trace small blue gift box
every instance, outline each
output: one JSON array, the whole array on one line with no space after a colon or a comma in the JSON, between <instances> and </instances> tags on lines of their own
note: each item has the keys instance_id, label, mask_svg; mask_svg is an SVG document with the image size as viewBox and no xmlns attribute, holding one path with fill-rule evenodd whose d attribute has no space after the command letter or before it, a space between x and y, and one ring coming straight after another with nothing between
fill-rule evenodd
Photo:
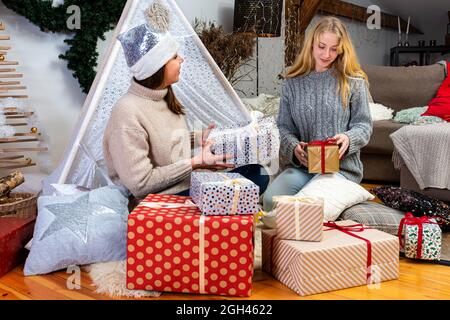
<instances>
[{"instance_id":1,"label":"small blue gift box","mask_svg":"<svg viewBox=\"0 0 450 320\"><path fill-rule=\"evenodd\" d=\"M191 182L190 195L192 199L197 205L204 215L228 215L257 214L259 211L259 188L256 184L237 173L194 172L191 174Z\"/></svg>"}]
</instances>

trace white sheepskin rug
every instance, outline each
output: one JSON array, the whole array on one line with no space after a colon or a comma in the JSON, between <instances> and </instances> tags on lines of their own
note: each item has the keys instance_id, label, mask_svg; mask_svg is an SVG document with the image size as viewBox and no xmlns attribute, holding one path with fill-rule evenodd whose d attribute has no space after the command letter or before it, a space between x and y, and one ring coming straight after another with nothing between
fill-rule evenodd
<instances>
[{"instance_id":1,"label":"white sheepskin rug","mask_svg":"<svg viewBox=\"0 0 450 320\"><path fill-rule=\"evenodd\" d=\"M126 287L126 260L120 261L92 264L86 268L94 284L97 288L94 292L102 294L106 294L112 297L131 297L135 298L148 297L159 297L161 293L153 291L128 290Z\"/></svg>"},{"instance_id":2,"label":"white sheepskin rug","mask_svg":"<svg viewBox=\"0 0 450 320\"><path fill-rule=\"evenodd\" d=\"M126 260L122 261L99 263L93 264L85 267L84 271L88 272L94 284L97 288L94 292L108 295L112 297L128 297L132 298L155 297L159 297L162 293L153 291L128 290L126 287ZM261 232L260 228L256 228L255 237L255 254L254 269L261 269Z\"/></svg>"}]
</instances>

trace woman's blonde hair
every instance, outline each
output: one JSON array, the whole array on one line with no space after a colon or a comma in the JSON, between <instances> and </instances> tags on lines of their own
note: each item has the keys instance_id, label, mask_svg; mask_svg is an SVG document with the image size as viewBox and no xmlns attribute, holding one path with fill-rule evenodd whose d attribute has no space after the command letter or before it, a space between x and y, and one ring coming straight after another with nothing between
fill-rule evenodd
<instances>
[{"instance_id":1,"label":"woman's blonde hair","mask_svg":"<svg viewBox=\"0 0 450 320\"><path fill-rule=\"evenodd\" d=\"M315 61L312 54L314 43L319 41L319 36L326 32L330 32L336 35L339 40L337 51L338 55L331 66L336 69L338 81L338 90L340 93L344 107L348 106L348 100L350 89L348 77L356 77L361 78L368 82L367 76L360 66L356 53L345 26L340 20L334 17L322 17L316 24L306 35L302 49L295 62L289 69L285 78L291 78L299 76L306 75L315 70Z\"/></svg>"}]
</instances>

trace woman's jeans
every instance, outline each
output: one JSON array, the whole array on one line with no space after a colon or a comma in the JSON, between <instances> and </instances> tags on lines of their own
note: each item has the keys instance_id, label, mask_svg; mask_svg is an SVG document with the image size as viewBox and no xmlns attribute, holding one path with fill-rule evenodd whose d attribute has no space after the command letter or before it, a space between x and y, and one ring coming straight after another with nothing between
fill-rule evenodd
<instances>
[{"instance_id":1,"label":"woman's jeans","mask_svg":"<svg viewBox=\"0 0 450 320\"><path fill-rule=\"evenodd\" d=\"M239 173L244 177L250 180L254 183L259 186L260 195L264 193L268 185L270 178L266 170L261 165L255 164L251 164L239 167L238 167L227 172L230 173ZM188 189L176 194L182 196L188 196L190 189Z\"/></svg>"},{"instance_id":2,"label":"woman's jeans","mask_svg":"<svg viewBox=\"0 0 450 320\"><path fill-rule=\"evenodd\" d=\"M280 195L294 195L298 193L316 174L310 173L305 168L290 167L283 171L270 185L267 189L263 197L263 207L265 211L269 211L273 209L273 204L272 197ZM341 173L337 173L340 177L345 178Z\"/></svg>"}]
</instances>

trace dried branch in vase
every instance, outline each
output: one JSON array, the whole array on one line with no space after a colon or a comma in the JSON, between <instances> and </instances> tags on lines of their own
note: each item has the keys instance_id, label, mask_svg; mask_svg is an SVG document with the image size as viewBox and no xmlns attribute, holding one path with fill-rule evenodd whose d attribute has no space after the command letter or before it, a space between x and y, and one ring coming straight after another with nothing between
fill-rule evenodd
<instances>
[{"instance_id":1,"label":"dried branch in vase","mask_svg":"<svg viewBox=\"0 0 450 320\"><path fill-rule=\"evenodd\" d=\"M226 33L222 26L217 26L213 23L209 22L209 23L196 19L194 25L195 30L213 58L232 85L238 82L241 78L235 76L239 68L249 61L253 55L255 46L255 41L256 35L251 33Z\"/></svg>"}]
</instances>

